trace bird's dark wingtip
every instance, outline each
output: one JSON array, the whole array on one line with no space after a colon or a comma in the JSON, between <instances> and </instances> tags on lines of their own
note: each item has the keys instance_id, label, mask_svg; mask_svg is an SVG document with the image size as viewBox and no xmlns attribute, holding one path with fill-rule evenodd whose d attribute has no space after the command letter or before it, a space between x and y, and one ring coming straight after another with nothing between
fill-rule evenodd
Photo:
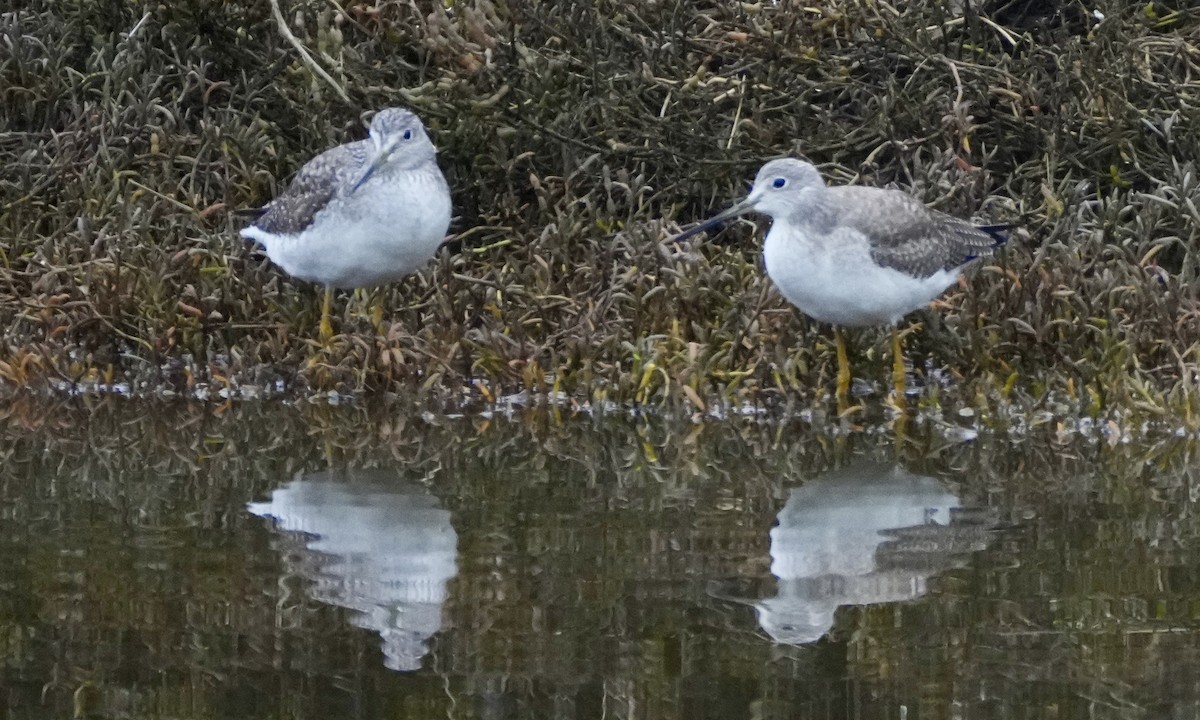
<instances>
[{"instance_id":1,"label":"bird's dark wingtip","mask_svg":"<svg viewBox=\"0 0 1200 720\"><path fill-rule=\"evenodd\" d=\"M998 247L1004 244L1009 240L1009 235L1005 232L1015 227L1010 224L997 224L995 225L989 225L977 226L978 230L988 235L993 239L994 243L993 247Z\"/></svg>"},{"instance_id":2,"label":"bird's dark wingtip","mask_svg":"<svg viewBox=\"0 0 1200 720\"><path fill-rule=\"evenodd\" d=\"M240 208L232 210L231 215L243 223L243 230L257 226L258 222L263 218L268 208ZM243 235L245 239L253 241L250 237Z\"/></svg>"},{"instance_id":3,"label":"bird's dark wingtip","mask_svg":"<svg viewBox=\"0 0 1200 720\"><path fill-rule=\"evenodd\" d=\"M240 219L255 220L263 216L268 208L263 207L261 208L238 208L231 211L232 215Z\"/></svg>"}]
</instances>

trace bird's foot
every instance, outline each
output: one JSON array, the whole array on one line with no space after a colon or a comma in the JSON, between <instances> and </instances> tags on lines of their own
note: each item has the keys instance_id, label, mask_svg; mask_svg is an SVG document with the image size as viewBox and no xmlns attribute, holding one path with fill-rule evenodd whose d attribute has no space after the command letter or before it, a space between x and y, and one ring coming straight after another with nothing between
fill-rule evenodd
<instances>
[{"instance_id":1,"label":"bird's foot","mask_svg":"<svg viewBox=\"0 0 1200 720\"><path fill-rule=\"evenodd\" d=\"M377 299L370 305L370 320L375 331L376 337L383 337L387 335L390 328L389 324L385 322L383 304Z\"/></svg>"},{"instance_id":2,"label":"bird's foot","mask_svg":"<svg viewBox=\"0 0 1200 720\"><path fill-rule=\"evenodd\" d=\"M863 403L851 404L849 395L849 391L851 383L851 378L847 367L845 372L839 372L836 392L837 412L839 419L846 419L865 410Z\"/></svg>"},{"instance_id":3,"label":"bird's foot","mask_svg":"<svg viewBox=\"0 0 1200 720\"><path fill-rule=\"evenodd\" d=\"M850 405L846 400L839 398L838 403L838 418L841 420L847 420L851 418L855 415L861 413L865 410L865 406L861 403Z\"/></svg>"}]
</instances>

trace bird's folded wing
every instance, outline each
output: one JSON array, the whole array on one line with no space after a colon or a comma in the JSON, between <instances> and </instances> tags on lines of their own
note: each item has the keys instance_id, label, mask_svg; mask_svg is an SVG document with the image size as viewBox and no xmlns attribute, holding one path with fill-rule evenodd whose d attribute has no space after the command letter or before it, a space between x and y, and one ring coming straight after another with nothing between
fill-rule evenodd
<instances>
[{"instance_id":1,"label":"bird's folded wing","mask_svg":"<svg viewBox=\"0 0 1200 720\"><path fill-rule=\"evenodd\" d=\"M310 225L317 213L327 205L331 199L350 188L367 163L367 142L354 142L333 148L317 156L304 165L284 191L264 208L264 214L253 224L264 231L277 234L289 234L300 233Z\"/></svg>"},{"instance_id":2,"label":"bird's folded wing","mask_svg":"<svg viewBox=\"0 0 1200 720\"><path fill-rule=\"evenodd\" d=\"M942 270L952 270L982 256L988 255L1005 240L994 228L980 228L967 221L932 210L901 191L868 187L848 186L835 188L840 196L838 206L844 209L839 219L842 224L853 227L867 237L872 259L878 264L921 278L928 277Z\"/></svg>"}]
</instances>

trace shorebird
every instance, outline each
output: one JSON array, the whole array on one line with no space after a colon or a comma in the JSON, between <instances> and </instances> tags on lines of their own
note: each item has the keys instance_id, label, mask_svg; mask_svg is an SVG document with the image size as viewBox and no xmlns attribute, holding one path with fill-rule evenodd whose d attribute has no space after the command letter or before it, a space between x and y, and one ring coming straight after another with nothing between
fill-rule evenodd
<instances>
[{"instance_id":1,"label":"shorebird","mask_svg":"<svg viewBox=\"0 0 1200 720\"><path fill-rule=\"evenodd\" d=\"M746 199L672 239L677 242L708 229L725 220L755 210L773 219L763 247L765 271L786 299L811 318L834 325L838 364L837 393L839 412L847 410L850 373L841 327L890 325L892 334L894 399L899 406L904 400L905 370L896 324L907 314L928 304L958 278L966 266L1006 242L1002 225L978 225L928 208L902 191L858 186L827 186L814 164L789 158L770 161L761 168Z\"/></svg>"},{"instance_id":2,"label":"shorebird","mask_svg":"<svg viewBox=\"0 0 1200 720\"><path fill-rule=\"evenodd\" d=\"M261 243L268 257L292 276L326 286L319 335L325 343L333 336L329 318L333 288L365 288L395 281L417 270L431 258L443 240L451 219L451 203L448 185L436 162L436 150L418 116L403 108L390 108L379 111L370 122L369 139L340 145L318 155L302 167L285 191L263 208L260 218L240 232L242 237Z\"/></svg>"}]
</instances>

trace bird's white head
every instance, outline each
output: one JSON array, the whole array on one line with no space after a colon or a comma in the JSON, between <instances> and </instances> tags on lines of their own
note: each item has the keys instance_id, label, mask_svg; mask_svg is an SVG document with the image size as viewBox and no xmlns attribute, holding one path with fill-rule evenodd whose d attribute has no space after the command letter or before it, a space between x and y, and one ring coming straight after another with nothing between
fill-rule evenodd
<instances>
[{"instance_id":1,"label":"bird's white head","mask_svg":"<svg viewBox=\"0 0 1200 720\"><path fill-rule=\"evenodd\" d=\"M752 209L774 218L785 216L790 214L805 201L809 193L814 189L823 189L825 184L818 170L811 163L791 158L771 160L759 170L750 193L742 204L748 205L747 210Z\"/></svg>"},{"instance_id":2,"label":"bird's white head","mask_svg":"<svg viewBox=\"0 0 1200 720\"><path fill-rule=\"evenodd\" d=\"M816 167L808 162L790 158L771 160L763 166L758 173L750 193L746 198L724 211L675 237L673 241L683 240L708 229L728 219L753 211L760 212L774 218L785 217L804 207L804 203L809 202L813 194L825 188L825 184Z\"/></svg>"},{"instance_id":3,"label":"bird's white head","mask_svg":"<svg viewBox=\"0 0 1200 720\"><path fill-rule=\"evenodd\" d=\"M407 109L395 107L379 111L371 121L369 132L371 147L371 155L368 167L354 187L355 191L370 177L384 168L407 169L416 168L433 159L437 152L420 119Z\"/></svg>"}]
</instances>

